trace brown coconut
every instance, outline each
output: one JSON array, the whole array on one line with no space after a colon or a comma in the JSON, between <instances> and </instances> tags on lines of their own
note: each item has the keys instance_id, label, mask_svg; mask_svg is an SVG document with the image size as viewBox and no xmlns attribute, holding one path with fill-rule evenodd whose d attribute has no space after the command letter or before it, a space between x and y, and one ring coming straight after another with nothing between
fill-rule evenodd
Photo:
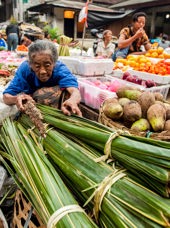
<instances>
[{"instance_id":1,"label":"brown coconut","mask_svg":"<svg viewBox=\"0 0 170 228\"><path fill-rule=\"evenodd\" d=\"M119 98L118 101L121 106L124 107L124 105L130 102L130 99L123 97L121 98Z\"/></svg>"},{"instance_id":2,"label":"brown coconut","mask_svg":"<svg viewBox=\"0 0 170 228\"><path fill-rule=\"evenodd\" d=\"M119 99L120 98L127 98L131 100L137 100L139 96L140 96L142 92L138 89L135 87L125 86L123 86L119 88L116 93Z\"/></svg>"},{"instance_id":3,"label":"brown coconut","mask_svg":"<svg viewBox=\"0 0 170 228\"><path fill-rule=\"evenodd\" d=\"M142 111L142 117L145 118L146 118L147 114L147 111L149 107L155 103L155 98L154 93L148 91L144 91L140 96L138 99L138 103L140 104Z\"/></svg>"},{"instance_id":4,"label":"brown coconut","mask_svg":"<svg viewBox=\"0 0 170 228\"><path fill-rule=\"evenodd\" d=\"M156 103L156 104L151 105L148 110L147 113L147 118L152 128L155 132L159 132L164 130L164 127L166 119L166 111L164 107L160 104Z\"/></svg>"},{"instance_id":5,"label":"brown coconut","mask_svg":"<svg viewBox=\"0 0 170 228\"><path fill-rule=\"evenodd\" d=\"M164 130L166 130L170 131L170 118L168 121L167 119L164 126Z\"/></svg>"},{"instance_id":6,"label":"brown coconut","mask_svg":"<svg viewBox=\"0 0 170 228\"><path fill-rule=\"evenodd\" d=\"M170 104L166 103L164 103L164 104L166 111L166 120L169 120L170 118Z\"/></svg>"},{"instance_id":7,"label":"brown coconut","mask_svg":"<svg viewBox=\"0 0 170 228\"><path fill-rule=\"evenodd\" d=\"M163 103L164 99L163 94L162 94L159 92L154 92L155 100L158 101L162 101Z\"/></svg>"},{"instance_id":8,"label":"brown coconut","mask_svg":"<svg viewBox=\"0 0 170 228\"><path fill-rule=\"evenodd\" d=\"M123 117L126 123L127 122L134 122L142 117L142 112L141 107L137 101L131 100L130 102L124 105L123 110Z\"/></svg>"},{"instance_id":9,"label":"brown coconut","mask_svg":"<svg viewBox=\"0 0 170 228\"><path fill-rule=\"evenodd\" d=\"M115 120L119 119L123 114L123 110L122 106L121 106L116 98L110 98L106 100L105 100L103 104L103 111L104 113L107 117L112 119Z\"/></svg>"}]
</instances>

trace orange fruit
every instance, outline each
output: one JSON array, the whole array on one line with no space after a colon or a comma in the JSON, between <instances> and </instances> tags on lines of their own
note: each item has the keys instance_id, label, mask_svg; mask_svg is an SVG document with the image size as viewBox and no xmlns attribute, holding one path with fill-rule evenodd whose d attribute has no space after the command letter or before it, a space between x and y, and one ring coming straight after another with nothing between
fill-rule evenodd
<instances>
[{"instance_id":1,"label":"orange fruit","mask_svg":"<svg viewBox=\"0 0 170 228\"><path fill-rule=\"evenodd\" d=\"M169 54L166 52L163 53L165 59L170 59L170 54Z\"/></svg>"},{"instance_id":2,"label":"orange fruit","mask_svg":"<svg viewBox=\"0 0 170 228\"><path fill-rule=\"evenodd\" d=\"M164 48L160 47L159 48L158 46L157 51L158 54L162 54L164 50Z\"/></svg>"},{"instance_id":3,"label":"orange fruit","mask_svg":"<svg viewBox=\"0 0 170 228\"><path fill-rule=\"evenodd\" d=\"M155 51L156 52L152 52L151 57L156 58L158 57L158 53Z\"/></svg>"},{"instance_id":4,"label":"orange fruit","mask_svg":"<svg viewBox=\"0 0 170 228\"><path fill-rule=\"evenodd\" d=\"M151 56L149 52L145 54L146 57L150 57Z\"/></svg>"}]
</instances>

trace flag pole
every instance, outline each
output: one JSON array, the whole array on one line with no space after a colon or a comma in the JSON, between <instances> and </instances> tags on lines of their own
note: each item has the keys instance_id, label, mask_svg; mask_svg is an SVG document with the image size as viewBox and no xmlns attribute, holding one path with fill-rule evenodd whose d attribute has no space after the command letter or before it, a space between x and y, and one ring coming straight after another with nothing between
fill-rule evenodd
<instances>
[{"instance_id":1,"label":"flag pole","mask_svg":"<svg viewBox=\"0 0 170 228\"><path fill-rule=\"evenodd\" d=\"M82 57L83 50L84 40L86 32L86 22L84 23L83 32L82 40L81 51L81 55Z\"/></svg>"},{"instance_id":2,"label":"flag pole","mask_svg":"<svg viewBox=\"0 0 170 228\"><path fill-rule=\"evenodd\" d=\"M86 14L87 12L86 17L84 21L83 31L82 38L81 52L81 57L83 53L83 48L85 36L86 33L87 21L88 9L85 10L87 10ZM87 6L88 8L89 0L87 0L86 4L86 8Z\"/></svg>"}]
</instances>

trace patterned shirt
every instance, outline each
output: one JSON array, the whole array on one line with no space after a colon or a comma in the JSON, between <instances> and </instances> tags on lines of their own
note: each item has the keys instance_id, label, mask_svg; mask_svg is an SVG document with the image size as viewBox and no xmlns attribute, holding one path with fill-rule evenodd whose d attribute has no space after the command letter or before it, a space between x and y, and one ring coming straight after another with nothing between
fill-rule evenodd
<instances>
[{"instance_id":1,"label":"patterned shirt","mask_svg":"<svg viewBox=\"0 0 170 228\"><path fill-rule=\"evenodd\" d=\"M149 40L147 35L146 34L145 32L144 34L141 38L137 38L130 46L129 51L129 53L135 52L139 52L141 51L140 49L142 45L147 45L145 44L149 43ZM131 27L127 27L123 28L120 32L120 36L121 35L123 34L125 38L125 39L129 39L131 37L135 34L132 29Z\"/></svg>"}]
</instances>

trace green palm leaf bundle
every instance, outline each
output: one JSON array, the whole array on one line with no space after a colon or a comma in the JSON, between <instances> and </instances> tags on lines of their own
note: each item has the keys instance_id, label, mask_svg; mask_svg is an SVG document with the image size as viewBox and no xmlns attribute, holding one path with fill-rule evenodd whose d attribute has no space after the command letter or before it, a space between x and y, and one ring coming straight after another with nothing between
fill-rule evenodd
<instances>
[{"instance_id":1,"label":"green palm leaf bundle","mask_svg":"<svg viewBox=\"0 0 170 228\"><path fill-rule=\"evenodd\" d=\"M144 183L153 190L159 194L165 197L170 197L170 144L166 142L149 139L127 135L125 132L119 134L111 129L99 123L83 118L76 116L67 116L63 115L61 111L57 111L56 109L42 105L38 105L43 115L45 122L63 131L68 132L76 137L77 137L95 148L99 149L101 153L106 153L106 158L110 156L115 159L126 168L130 171L136 176Z\"/></svg>"},{"instance_id":2,"label":"green palm leaf bundle","mask_svg":"<svg viewBox=\"0 0 170 228\"><path fill-rule=\"evenodd\" d=\"M43 149L36 144L29 135L27 131L18 123L14 123L8 119L6 119L3 124L1 131L1 153L0 151L2 161L16 182L18 186L22 191L27 198L32 204L44 223L44 224L48 224L48 227L56 227L60 228L66 227L71 228L84 227L93 228L97 226L79 205L65 185L58 174L55 169L49 161L44 153ZM6 161L7 158L9 162Z\"/></svg>"},{"instance_id":3,"label":"green palm leaf bundle","mask_svg":"<svg viewBox=\"0 0 170 228\"><path fill-rule=\"evenodd\" d=\"M87 149L75 143L57 131L57 130L52 129L47 132L46 138L42 141L44 148L49 156L59 168L64 180L79 200L86 205L90 202L89 208L93 209L94 216L101 227L114 227L118 228L129 227L139 228L152 227L165 227L170 225L169 221L170 217L170 200L166 199L143 187L126 176L125 170L119 169L119 170L111 168L110 166L103 162L96 162L97 157Z\"/></svg>"}]
</instances>

